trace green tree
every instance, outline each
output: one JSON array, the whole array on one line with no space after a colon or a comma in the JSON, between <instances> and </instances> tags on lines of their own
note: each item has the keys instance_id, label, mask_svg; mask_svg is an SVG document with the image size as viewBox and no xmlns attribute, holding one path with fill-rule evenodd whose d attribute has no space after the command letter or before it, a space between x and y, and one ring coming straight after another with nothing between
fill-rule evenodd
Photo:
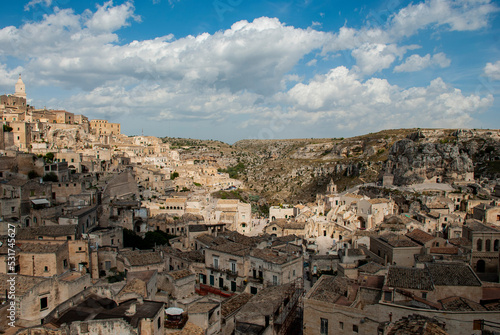
<instances>
[{"instance_id":1,"label":"green tree","mask_svg":"<svg viewBox=\"0 0 500 335\"><path fill-rule=\"evenodd\" d=\"M44 157L46 162L48 163L52 163L54 160L54 153L50 152L48 152Z\"/></svg>"},{"instance_id":2,"label":"green tree","mask_svg":"<svg viewBox=\"0 0 500 335\"><path fill-rule=\"evenodd\" d=\"M34 179L40 176L38 174L36 171L32 170L28 172L28 178L30 179Z\"/></svg>"},{"instance_id":3,"label":"green tree","mask_svg":"<svg viewBox=\"0 0 500 335\"><path fill-rule=\"evenodd\" d=\"M58 177L55 173L51 172L43 176L43 181L48 182L58 182Z\"/></svg>"},{"instance_id":4,"label":"green tree","mask_svg":"<svg viewBox=\"0 0 500 335\"><path fill-rule=\"evenodd\" d=\"M13 128L5 124L3 126L3 131L6 132L10 132L14 129Z\"/></svg>"}]
</instances>

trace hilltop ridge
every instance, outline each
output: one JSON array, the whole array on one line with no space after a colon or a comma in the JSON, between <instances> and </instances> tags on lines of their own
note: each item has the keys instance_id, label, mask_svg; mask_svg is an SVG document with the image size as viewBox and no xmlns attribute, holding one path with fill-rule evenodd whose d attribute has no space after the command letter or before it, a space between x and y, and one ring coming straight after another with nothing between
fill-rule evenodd
<instances>
[{"instance_id":1,"label":"hilltop ridge","mask_svg":"<svg viewBox=\"0 0 500 335\"><path fill-rule=\"evenodd\" d=\"M270 203L312 201L316 193L324 191L331 178L338 184L340 190L362 183L380 181L384 173L392 173L396 184L402 185L421 182L435 178L441 181L448 181L458 178L468 172L474 172L477 178L485 177L496 178L500 172L500 130L466 129L413 129L391 129L363 135L346 138L252 140L241 140L231 145L216 141L196 140L196 146L181 147L179 151L183 157L213 157L223 163L220 168L226 168L241 163L244 167L236 177L243 181L249 190L267 198Z\"/></svg>"}]
</instances>

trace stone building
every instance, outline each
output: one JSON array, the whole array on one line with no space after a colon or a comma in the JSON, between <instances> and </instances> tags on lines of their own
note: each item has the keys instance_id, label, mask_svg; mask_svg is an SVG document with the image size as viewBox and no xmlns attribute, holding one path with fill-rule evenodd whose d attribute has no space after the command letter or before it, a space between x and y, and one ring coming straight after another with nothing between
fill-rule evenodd
<instances>
[{"instance_id":1,"label":"stone building","mask_svg":"<svg viewBox=\"0 0 500 335\"><path fill-rule=\"evenodd\" d=\"M481 222L474 219L468 219L463 226L463 232L462 236L472 242L471 259L470 258L471 266L482 280L493 281L497 282L499 269L500 231L498 228L484 224Z\"/></svg>"},{"instance_id":2,"label":"stone building","mask_svg":"<svg viewBox=\"0 0 500 335\"><path fill-rule=\"evenodd\" d=\"M414 242L409 238L403 235L399 235L392 233L387 233L380 236L370 236L370 251L377 256L383 259L385 264L396 264L402 266L413 266L414 262L414 255L421 253L422 247L418 244Z\"/></svg>"},{"instance_id":3,"label":"stone building","mask_svg":"<svg viewBox=\"0 0 500 335\"><path fill-rule=\"evenodd\" d=\"M68 272L59 276L47 277L48 278L20 275L16 275L16 325L26 327L42 324L42 319L48 315L52 310L65 301L92 285L90 275L77 272ZM0 274L0 298L6 299L5 295L8 290L9 282L6 280L10 278L8 274ZM0 309L0 314L4 316L9 304L5 304ZM2 318L1 323L7 322L7 318Z\"/></svg>"},{"instance_id":4,"label":"stone building","mask_svg":"<svg viewBox=\"0 0 500 335\"><path fill-rule=\"evenodd\" d=\"M20 269L19 273L23 275L46 277L50 277L56 275L60 275L70 269L68 243L60 244L37 243L24 243L20 246L19 261Z\"/></svg>"},{"instance_id":5,"label":"stone building","mask_svg":"<svg viewBox=\"0 0 500 335\"><path fill-rule=\"evenodd\" d=\"M90 126L90 132L95 135L114 135L116 136L121 134L120 128L120 124L118 123L110 123L106 120L97 119L93 120L90 120L89 124Z\"/></svg>"}]
</instances>

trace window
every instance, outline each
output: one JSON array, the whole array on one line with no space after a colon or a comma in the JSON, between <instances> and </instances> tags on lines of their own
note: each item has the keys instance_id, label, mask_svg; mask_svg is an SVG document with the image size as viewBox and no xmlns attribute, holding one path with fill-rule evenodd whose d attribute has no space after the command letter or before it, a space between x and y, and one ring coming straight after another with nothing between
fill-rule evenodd
<instances>
[{"instance_id":1,"label":"window","mask_svg":"<svg viewBox=\"0 0 500 335\"><path fill-rule=\"evenodd\" d=\"M30 191L30 196L35 196L35 191L33 190Z\"/></svg>"},{"instance_id":2,"label":"window","mask_svg":"<svg viewBox=\"0 0 500 335\"><path fill-rule=\"evenodd\" d=\"M46 297L44 297L40 299L40 310L43 310L48 308L48 298Z\"/></svg>"},{"instance_id":3,"label":"window","mask_svg":"<svg viewBox=\"0 0 500 335\"><path fill-rule=\"evenodd\" d=\"M322 335L328 335L328 319L321 318L321 322L320 333Z\"/></svg>"},{"instance_id":4,"label":"window","mask_svg":"<svg viewBox=\"0 0 500 335\"><path fill-rule=\"evenodd\" d=\"M48 266L45 266L44 268L44 272L48 272Z\"/></svg>"},{"instance_id":5,"label":"window","mask_svg":"<svg viewBox=\"0 0 500 335\"><path fill-rule=\"evenodd\" d=\"M489 252L490 250L491 252L491 242L488 238L485 242L485 251Z\"/></svg>"},{"instance_id":6,"label":"window","mask_svg":"<svg viewBox=\"0 0 500 335\"><path fill-rule=\"evenodd\" d=\"M358 333L359 332L358 325L353 325L353 331L354 333Z\"/></svg>"},{"instance_id":7,"label":"window","mask_svg":"<svg viewBox=\"0 0 500 335\"><path fill-rule=\"evenodd\" d=\"M219 265L219 258L217 257L213 257L213 267L216 269L218 269Z\"/></svg>"},{"instance_id":8,"label":"window","mask_svg":"<svg viewBox=\"0 0 500 335\"><path fill-rule=\"evenodd\" d=\"M81 323L80 330L81 333L87 333L89 332L88 328L88 324L86 323Z\"/></svg>"},{"instance_id":9,"label":"window","mask_svg":"<svg viewBox=\"0 0 500 335\"><path fill-rule=\"evenodd\" d=\"M105 261L105 269L109 271L111 267L111 261Z\"/></svg>"},{"instance_id":10,"label":"window","mask_svg":"<svg viewBox=\"0 0 500 335\"><path fill-rule=\"evenodd\" d=\"M423 299L427 299L427 292L422 292L422 297Z\"/></svg>"},{"instance_id":11,"label":"window","mask_svg":"<svg viewBox=\"0 0 500 335\"><path fill-rule=\"evenodd\" d=\"M236 262L231 262L230 267L231 265L231 271L232 273L236 273Z\"/></svg>"},{"instance_id":12,"label":"window","mask_svg":"<svg viewBox=\"0 0 500 335\"><path fill-rule=\"evenodd\" d=\"M157 321L157 328L160 329L161 327L161 317L159 317Z\"/></svg>"},{"instance_id":13,"label":"window","mask_svg":"<svg viewBox=\"0 0 500 335\"><path fill-rule=\"evenodd\" d=\"M482 251L482 239L478 239L477 242L477 247L476 251Z\"/></svg>"},{"instance_id":14,"label":"window","mask_svg":"<svg viewBox=\"0 0 500 335\"><path fill-rule=\"evenodd\" d=\"M63 267L66 268L68 267L68 262L65 258L63 261Z\"/></svg>"},{"instance_id":15,"label":"window","mask_svg":"<svg viewBox=\"0 0 500 335\"><path fill-rule=\"evenodd\" d=\"M273 275L273 285L278 285L278 277L275 275Z\"/></svg>"},{"instance_id":16,"label":"window","mask_svg":"<svg viewBox=\"0 0 500 335\"><path fill-rule=\"evenodd\" d=\"M344 323L343 322L339 322L339 327L340 329L344 329Z\"/></svg>"},{"instance_id":17,"label":"window","mask_svg":"<svg viewBox=\"0 0 500 335\"><path fill-rule=\"evenodd\" d=\"M273 227L272 230L275 231L278 229L275 227Z\"/></svg>"},{"instance_id":18,"label":"window","mask_svg":"<svg viewBox=\"0 0 500 335\"><path fill-rule=\"evenodd\" d=\"M499 251L499 241L498 239L494 241L494 243L493 250L495 251Z\"/></svg>"}]
</instances>

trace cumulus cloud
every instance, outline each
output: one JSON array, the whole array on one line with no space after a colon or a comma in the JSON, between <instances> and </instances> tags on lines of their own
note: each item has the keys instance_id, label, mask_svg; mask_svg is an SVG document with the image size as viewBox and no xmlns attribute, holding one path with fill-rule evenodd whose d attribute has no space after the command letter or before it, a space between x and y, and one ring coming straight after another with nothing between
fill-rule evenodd
<instances>
[{"instance_id":1,"label":"cumulus cloud","mask_svg":"<svg viewBox=\"0 0 500 335\"><path fill-rule=\"evenodd\" d=\"M122 27L130 25L128 21L131 17L136 21L140 21L140 16L134 15L134 6L130 1L118 6L113 6L113 1L108 1L101 6L97 5L97 10L94 14L89 10L85 10L84 16L91 16L85 23L85 24L90 30L100 32L112 32Z\"/></svg>"},{"instance_id":2,"label":"cumulus cloud","mask_svg":"<svg viewBox=\"0 0 500 335\"><path fill-rule=\"evenodd\" d=\"M397 45L393 44L388 45L371 43L365 43L360 47L352 51L352 55L356 60L357 66L354 68L362 73L369 75L390 67L397 58L401 59L408 49L414 49L418 47L416 46L398 47Z\"/></svg>"},{"instance_id":3,"label":"cumulus cloud","mask_svg":"<svg viewBox=\"0 0 500 335\"><path fill-rule=\"evenodd\" d=\"M369 124L374 128L412 127L416 126L449 127L461 127L469 125L473 119L473 115L490 107L494 101L492 96L481 97L476 95L465 95L459 90L449 86L440 78L435 79L426 87L413 87L405 89L392 85L385 79L373 78L364 81L354 72L344 67L340 67L330 70L327 74L317 76L307 84L301 83L296 85L285 94L280 96L281 101L286 102L301 112L304 119L314 123L322 123L326 122L351 127Z\"/></svg>"},{"instance_id":4,"label":"cumulus cloud","mask_svg":"<svg viewBox=\"0 0 500 335\"><path fill-rule=\"evenodd\" d=\"M493 80L500 80L500 61L498 61L494 63L487 63L484 69L484 75L490 79Z\"/></svg>"},{"instance_id":5,"label":"cumulus cloud","mask_svg":"<svg viewBox=\"0 0 500 335\"><path fill-rule=\"evenodd\" d=\"M118 34L120 29L141 20L130 1L115 6L111 0L79 15L70 9L56 9L38 22L27 22L19 27L8 26L0 30L0 56L17 58L23 62L23 72L29 72L33 82L42 85L55 85L80 89L80 93L63 100L53 100L54 104L91 116L111 116L132 115L154 120L222 122L237 115L239 128L249 128L276 118L278 111L280 120L290 120L290 130L295 124L348 129L364 124L382 128L410 126L458 126L469 125L476 112L485 110L492 102L492 96L467 95L451 87L438 78L425 87L400 88L381 78L369 78L374 74L390 68L418 45L400 45L408 37L428 28L460 31L481 29L489 22L488 17L499 9L488 0L428 0L418 4L411 4L390 16L388 20L356 29L345 26L334 32L317 31L315 22L307 30L289 26L275 18L262 17L251 21L238 21L226 30L179 38L169 35L122 44ZM313 53L322 57L321 67L327 63L332 55L344 50L347 58L356 62L350 67L337 67L317 75L307 83L295 70L297 65L317 66L316 58L306 62L299 62ZM411 56L394 68L394 72L417 71L428 67L441 68L451 65L444 53ZM11 85L19 70L0 65L0 85ZM487 77L499 79L500 62L487 64L483 72ZM30 7L43 1L32 0Z\"/></svg>"},{"instance_id":6,"label":"cumulus cloud","mask_svg":"<svg viewBox=\"0 0 500 335\"><path fill-rule=\"evenodd\" d=\"M10 70L8 70L6 65L0 63L0 88L1 88L6 92L10 92L14 86L18 79L19 74L23 72L23 68L20 66Z\"/></svg>"},{"instance_id":7,"label":"cumulus cloud","mask_svg":"<svg viewBox=\"0 0 500 335\"><path fill-rule=\"evenodd\" d=\"M399 65L394 68L394 72L413 72L422 70L428 67L439 67L444 68L450 66L451 62L444 53L439 53L432 55L428 54L422 57L416 54L412 55L406 59L403 63Z\"/></svg>"},{"instance_id":8,"label":"cumulus cloud","mask_svg":"<svg viewBox=\"0 0 500 335\"><path fill-rule=\"evenodd\" d=\"M410 4L391 15L387 21L382 20L376 13L368 17L367 25L359 29L342 27L329 44L325 46L325 51L334 51L355 49L367 43L376 44L391 44L413 35L419 31L430 27L447 29L453 31L468 31L477 30L486 27L491 15L499 11L498 7L489 0L429 0L416 4Z\"/></svg>"},{"instance_id":9,"label":"cumulus cloud","mask_svg":"<svg viewBox=\"0 0 500 335\"><path fill-rule=\"evenodd\" d=\"M129 19L133 17L133 6L129 3L113 7L108 1L93 14L76 15L72 10L58 10L55 14L45 16L42 22L26 24L20 28L8 27L0 30L0 43L6 46L0 53L22 57L29 57L28 68L37 74L40 79L60 86L77 85L86 90L117 80L132 82L147 80L166 82L189 81L194 86L212 85L218 88L229 88L233 91L252 90L272 93L280 88L282 77L293 68L302 57L315 49L319 49L332 34L309 29L300 29L284 25L278 19L264 17L256 19L252 22L244 21L237 22L229 29L211 34L205 33L198 36L189 36L175 40L171 35L150 40L136 41L123 45L117 45L118 37L113 31L127 25ZM80 23L86 17L85 24Z\"/></svg>"},{"instance_id":10,"label":"cumulus cloud","mask_svg":"<svg viewBox=\"0 0 500 335\"><path fill-rule=\"evenodd\" d=\"M391 35L398 37L409 36L415 34L418 30L432 26L441 26L452 31L468 31L480 29L486 27L490 15L498 11L498 7L489 0L428 0L422 3L411 4L394 14L390 19L388 23Z\"/></svg>"},{"instance_id":11,"label":"cumulus cloud","mask_svg":"<svg viewBox=\"0 0 500 335\"><path fill-rule=\"evenodd\" d=\"M36 6L40 4L47 6L45 7L50 7L52 3L52 0L31 0L24 6L24 10L29 12L30 8L34 8Z\"/></svg>"}]
</instances>

